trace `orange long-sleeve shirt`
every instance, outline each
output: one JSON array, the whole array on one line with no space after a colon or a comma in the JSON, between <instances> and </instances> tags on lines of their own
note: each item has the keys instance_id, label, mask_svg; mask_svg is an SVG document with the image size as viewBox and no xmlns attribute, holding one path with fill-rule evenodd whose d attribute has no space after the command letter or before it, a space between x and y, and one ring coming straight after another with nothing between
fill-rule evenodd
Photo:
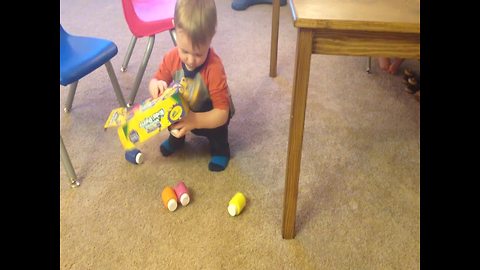
<instances>
[{"instance_id":1,"label":"orange long-sleeve shirt","mask_svg":"<svg viewBox=\"0 0 480 270\"><path fill-rule=\"evenodd\" d=\"M214 108L230 111L230 117L233 116L234 109L229 90L223 64L220 58L211 47L206 60L197 72L193 73L188 71L184 72L177 48L175 47L166 53L154 76L158 80L162 80L166 82L170 85L172 81L179 82L184 76L187 80L187 89L188 96L187 101L191 110L195 112L203 112L208 111Z\"/></svg>"}]
</instances>

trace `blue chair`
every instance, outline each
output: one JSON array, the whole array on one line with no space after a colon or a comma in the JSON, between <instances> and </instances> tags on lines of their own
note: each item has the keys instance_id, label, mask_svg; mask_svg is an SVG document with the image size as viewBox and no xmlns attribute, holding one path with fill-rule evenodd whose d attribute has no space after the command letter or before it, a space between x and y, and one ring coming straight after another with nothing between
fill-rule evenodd
<instances>
[{"instance_id":1,"label":"blue chair","mask_svg":"<svg viewBox=\"0 0 480 270\"><path fill-rule=\"evenodd\" d=\"M118 51L117 46L112 41L91 37L77 36L71 35L65 31L61 24L60 27L60 84L64 86L70 85L69 94L64 108L65 112L70 111L79 80L92 72L102 65L106 66L108 74L112 83L116 97L122 107L126 106L118 81L113 69L110 59L114 57Z\"/></svg>"},{"instance_id":2,"label":"blue chair","mask_svg":"<svg viewBox=\"0 0 480 270\"><path fill-rule=\"evenodd\" d=\"M71 187L76 187L80 185L80 184L77 179L77 176L74 169L66 149L63 142L62 136L60 134L60 155L62 163L64 167L67 172L69 179L71 182Z\"/></svg>"},{"instance_id":3,"label":"blue chair","mask_svg":"<svg viewBox=\"0 0 480 270\"><path fill-rule=\"evenodd\" d=\"M67 33L60 24L60 84L64 86L68 86L69 90L67 100L65 104L64 111L68 113L71 109L78 82L81 79L95 70L100 66L105 65L114 89L115 95L121 107L127 107L116 76L110 61L118 52L117 46L111 41L103 39L91 37L77 36ZM73 187L79 185L76 175L60 134L60 148L61 160L70 179Z\"/></svg>"}]
</instances>

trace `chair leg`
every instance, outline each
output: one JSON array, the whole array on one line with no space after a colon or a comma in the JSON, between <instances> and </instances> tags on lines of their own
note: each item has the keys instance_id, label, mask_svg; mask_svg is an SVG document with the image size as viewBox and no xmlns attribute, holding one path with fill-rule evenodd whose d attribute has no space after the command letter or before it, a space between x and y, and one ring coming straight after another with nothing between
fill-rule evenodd
<instances>
[{"instance_id":1,"label":"chair leg","mask_svg":"<svg viewBox=\"0 0 480 270\"><path fill-rule=\"evenodd\" d=\"M63 142L62 136L60 134L60 155L62 163L66 171L71 182L71 187L77 187L81 184L77 181L77 176L75 172L66 149Z\"/></svg>"},{"instance_id":2,"label":"chair leg","mask_svg":"<svg viewBox=\"0 0 480 270\"><path fill-rule=\"evenodd\" d=\"M112 65L110 61L107 61L105 64L107 71L114 89L114 90L117 100L122 108L127 106L125 101L119 84Z\"/></svg>"},{"instance_id":3,"label":"chair leg","mask_svg":"<svg viewBox=\"0 0 480 270\"><path fill-rule=\"evenodd\" d=\"M366 71L367 73L371 73L371 57L368 57L367 62L367 66Z\"/></svg>"},{"instance_id":4,"label":"chair leg","mask_svg":"<svg viewBox=\"0 0 480 270\"><path fill-rule=\"evenodd\" d=\"M170 28L169 32L173 42L174 46L178 45L176 43L176 33L175 28L171 29Z\"/></svg>"},{"instance_id":5,"label":"chair leg","mask_svg":"<svg viewBox=\"0 0 480 270\"><path fill-rule=\"evenodd\" d=\"M128 106L131 106L134 102L137 92L145 71L147 65L151 54L152 52L155 40L155 35L151 35L153 36L149 36L149 39L145 53L143 58L142 63L139 68L130 97Z\"/></svg>"},{"instance_id":6,"label":"chair leg","mask_svg":"<svg viewBox=\"0 0 480 270\"><path fill-rule=\"evenodd\" d=\"M137 40L137 37L133 36L132 37L127 50L127 54L126 54L121 68L121 72L125 72L127 69L128 64L132 54L134 48Z\"/></svg>"},{"instance_id":7,"label":"chair leg","mask_svg":"<svg viewBox=\"0 0 480 270\"><path fill-rule=\"evenodd\" d=\"M68 86L68 94L67 99L65 103L64 111L67 112L69 112L71 109L73 102L73 101L76 91L78 83L78 81L76 81Z\"/></svg>"}]
</instances>

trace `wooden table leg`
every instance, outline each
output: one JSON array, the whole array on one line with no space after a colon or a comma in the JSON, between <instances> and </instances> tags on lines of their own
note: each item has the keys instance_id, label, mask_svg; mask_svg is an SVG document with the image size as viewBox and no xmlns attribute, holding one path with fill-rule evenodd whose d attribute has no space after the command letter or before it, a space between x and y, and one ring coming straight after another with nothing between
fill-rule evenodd
<instances>
[{"instance_id":1,"label":"wooden table leg","mask_svg":"<svg viewBox=\"0 0 480 270\"><path fill-rule=\"evenodd\" d=\"M279 22L280 4L280 0L273 0L272 3L273 6L272 11L272 25L271 42L270 63L270 77L276 77L277 73L277 58L278 44Z\"/></svg>"},{"instance_id":2,"label":"wooden table leg","mask_svg":"<svg viewBox=\"0 0 480 270\"><path fill-rule=\"evenodd\" d=\"M282 235L284 239L291 239L295 237L295 224L298 188L301 159L301 155L303 136L306 105L310 68L310 64L312 49L312 38L313 34L311 29L299 29L297 35L296 53L291 110L288 148L284 200L284 205L283 220Z\"/></svg>"}]
</instances>

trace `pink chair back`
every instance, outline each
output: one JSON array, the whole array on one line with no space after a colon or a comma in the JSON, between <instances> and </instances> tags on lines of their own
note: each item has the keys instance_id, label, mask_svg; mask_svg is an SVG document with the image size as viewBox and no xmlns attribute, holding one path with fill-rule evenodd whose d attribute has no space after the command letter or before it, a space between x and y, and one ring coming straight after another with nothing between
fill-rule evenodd
<instances>
[{"instance_id":1,"label":"pink chair back","mask_svg":"<svg viewBox=\"0 0 480 270\"><path fill-rule=\"evenodd\" d=\"M122 0L123 9L124 15L130 30L137 38L154 35L161 32L172 29L174 28L173 21L174 11L176 0Z\"/></svg>"}]
</instances>

